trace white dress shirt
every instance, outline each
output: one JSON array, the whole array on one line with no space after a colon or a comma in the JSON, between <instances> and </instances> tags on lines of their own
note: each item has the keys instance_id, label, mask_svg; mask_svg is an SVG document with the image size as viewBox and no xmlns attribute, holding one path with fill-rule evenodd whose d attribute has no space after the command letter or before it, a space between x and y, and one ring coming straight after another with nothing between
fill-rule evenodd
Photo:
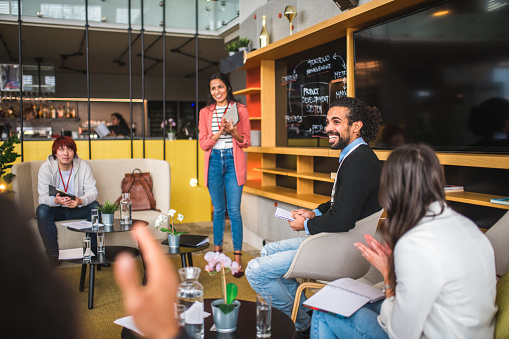
<instances>
[{"instance_id":1,"label":"white dress shirt","mask_svg":"<svg viewBox=\"0 0 509 339\"><path fill-rule=\"evenodd\" d=\"M396 281L395 297L388 298L383 303L378 321L391 338L411 339L416 338L493 338L496 310L495 302L496 290L496 279L493 249L489 241L471 220L446 207L443 213L434 217L430 215L440 213L440 204L434 201L430 206L427 214L418 224L399 239L394 250Z\"/></svg>"}]
</instances>

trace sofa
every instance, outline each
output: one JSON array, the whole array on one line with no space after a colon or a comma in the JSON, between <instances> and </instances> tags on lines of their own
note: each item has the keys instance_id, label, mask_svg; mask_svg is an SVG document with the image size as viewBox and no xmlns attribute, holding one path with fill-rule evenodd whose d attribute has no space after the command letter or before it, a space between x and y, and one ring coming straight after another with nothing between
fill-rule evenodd
<instances>
[{"instance_id":1,"label":"sofa","mask_svg":"<svg viewBox=\"0 0 509 339\"><path fill-rule=\"evenodd\" d=\"M98 202L102 204L106 201L114 202L121 196L121 183L126 173L131 173L135 168L139 168L142 172L150 172L153 183L152 192L156 202L156 206L161 212L154 210L144 211L132 211L132 219L139 219L147 221L157 239L165 239L166 233L155 230L154 223L160 212L167 214L170 207L170 168L169 163L163 160L147 159L109 159L107 160L86 160L90 165L94 175L98 192ZM38 206L38 174L40 166L45 161L28 161L13 165L11 173L15 174L12 184L13 198L23 216L27 221L39 240L40 248L44 253L44 247L38 231L36 217L36 210ZM63 224L68 221L56 221L59 249L67 249L81 247L82 243L83 233L68 230ZM106 245L119 245L137 247L137 243L129 231L116 233L106 234ZM117 211L114 218L119 218L119 212Z\"/></svg>"}]
</instances>

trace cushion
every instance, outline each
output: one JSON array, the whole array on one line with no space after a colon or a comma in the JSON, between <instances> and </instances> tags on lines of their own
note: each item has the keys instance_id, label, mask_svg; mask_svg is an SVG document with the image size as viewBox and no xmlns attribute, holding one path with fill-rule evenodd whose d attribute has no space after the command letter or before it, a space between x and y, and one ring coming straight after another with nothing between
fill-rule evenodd
<instances>
[{"instance_id":1,"label":"cushion","mask_svg":"<svg viewBox=\"0 0 509 339\"><path fill-rule=\"evenodd\" d=\"M496 304L498 308L497 318L495 326L495 339L509 338L509 273L506 273L498 280L497 285L497 289Z\"/></svg>"}]
</instances>

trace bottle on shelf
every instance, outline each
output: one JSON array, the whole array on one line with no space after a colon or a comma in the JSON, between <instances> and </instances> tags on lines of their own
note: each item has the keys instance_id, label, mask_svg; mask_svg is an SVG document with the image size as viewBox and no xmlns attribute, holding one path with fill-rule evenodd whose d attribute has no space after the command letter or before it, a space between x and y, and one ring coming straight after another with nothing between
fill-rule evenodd
<instances>
[{"instance_id":1,"label":"bottle on shelf","mask_svg":"<svg viewBox=\"0 0 509 339\"><path fill-rule=\"evenodd\" d=\"M59 116L63 116L64 114L64 110L63 105L59 105L55 116L54 118L57 118Z\"/></svg>"},{"instance_id":2,"label":"bottle on shelf","mask_svg":"<svg viewBox=\"0 0 509 339\"><path fill-rule=\"evenodd\" d=\"M260 44L260 48L266 47L269 43L270 45L270 38L269 33L266 27L266 15L263 15L262 18L262 28L261 32L259 36Z\"/></svg>"},{"instance_id":3,"label":"bottle on shelf","mask_svg":"<svg viewBox=\"0 0 509 339\"><path fill-rule=\"evenodd\" d=\"M51 105L50 110L50 118L54 119L56 116L56 110L53 105Z\"/></svg>"}]
</instances>

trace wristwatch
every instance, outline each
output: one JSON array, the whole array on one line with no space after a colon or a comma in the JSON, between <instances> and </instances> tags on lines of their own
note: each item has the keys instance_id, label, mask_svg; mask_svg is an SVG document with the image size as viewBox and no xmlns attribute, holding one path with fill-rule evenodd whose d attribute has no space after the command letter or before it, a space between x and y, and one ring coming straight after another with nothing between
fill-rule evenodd
<instances>
[{"instance_id":1,"label":"wristwatch","mask_svg":"<svg viewBox=\"0 0 509 339\"><path fill-rule=\"evenodd\" d=\"M385 295L386 290L393 289L394 287L393 285L387 284L383 286L382 289L382 290Z\"/></svg>"}]
</instances>

